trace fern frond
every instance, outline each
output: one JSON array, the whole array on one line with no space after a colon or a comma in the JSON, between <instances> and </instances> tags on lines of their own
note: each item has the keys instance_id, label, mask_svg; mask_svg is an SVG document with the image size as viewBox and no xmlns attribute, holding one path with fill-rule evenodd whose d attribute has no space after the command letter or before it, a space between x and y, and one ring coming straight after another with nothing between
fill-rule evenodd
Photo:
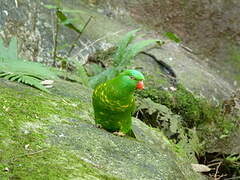
<instances>
[{"instance_id":1,"label":"fern frond","mask_svg":"<svg viewBox=\"0 0 240 180\"><path fill-rule=\"evenodd\" d=\"M16 76L16 74L10 73L8 74L7 74L2 78L9 80L14 77Z\"/></svg>"},{"instance_id":2,"label":"fern frond","mask_svg":"<svg viewBox=\"0 0 240 180\"><path fill-rule=\"evenodd\" d=\"M17 74L6 72L8 73L0 73L0 78L3 78L8 80L15 81L25 84L29 85L36 88L46 92L50 92L41 84L41 79L37 78L39 77L30 76L32 75L22 74Z\"/></svg>"},{"instance_id":3,"label":"fern frond","mask_svg":"<svg viewBox=\"0 0 240 180\"><path fill-rule=\"evenodd\" d=\"M0 62L0 70L4 72L21 73L30 74L33 76L40 77L41 79L45 78L46 79L55 79L56 77L56 75L48 69L48 67L36 62L25 61L20 59L5 59L1 61Z\"/></svg>"},{"instance_id":4,"label":"fern frond","mask_svg":"<svg viewBox=\"0 0 240 180\"><path fill-rule=\"evenodd\" d=\"M14 74L16 75L8 80L12 81L17 81L21 76L22 75Z\"/></svg>"},{"instance_id":5,"label":"fern frond","mask_svg":"<svg viewBox=\"0 0 240 180\"><path fill-rule=\"evenodd\" d=\"M152 44L157 42L157 40L149 39L151 40L143 40L143 41L132 44L129 45L125 50L124 54L122 56L121 62L120 60L118 66L123 66L125 67L131 64L131 62L136 55L140 52L146 47Z\"/></svg>"},{"instance_id":6,"label":"fern frond","mask_svg":"<svg viewBox=\"0 0 240 180\"><path fill-rule=\"evenodd\" d=\"M113 68L109 68L102 72L98 74L97 75L90 78L89 83L90 87L95 88L97 85L106 81L113 78L114 77L118 74L118 72L117 68L115 68L111 67Z\"/></svg>"},{"instance_id":7,"label":"fern frond","mask_svg":"<svg viewBox=\"0 0 240 180\"><path fill-rule=\"evenodd\" d=\"M136 32L137 32L140 30L138 29L131 31L126 34L120 41L117 45L117 50L113 59L115 65L118 65L122 60L126 50L129 44L133 41L136 36Z\"/></svg>"},{"instance_id":8,"label":"fern frond","mask_svg":"<svg viewBox=\"0 0 240 180\"><path fill-rule=\"evenodd\" d=\"M23 74L24 75L20 75L18 80L17 81L31 86L43 91L48 92L50 92L45 88L47 87L45 87L41 84L41 80L38 79L31 76L30 76Z\"/></svg>"},{"instance_id":9,"label":"fern frond","mask_svg":"<svg viewBox=\"0 0 240 180\"><path fill-rule=\"evenodd\" d=\"M0 78L2 78L9 74L9 72L0 72Z\"/></svg>"},{"instance_id":10,"label":"fern frond","mask_svg":"<svg viewBox=\"0 0 240 180\"><path fill-rule=\"evenodd\" d=\"M77 75L81 78L80 81L82 83L86 86L88 86L89 80L89 78L83 66L79 63L75 63Z\"/></svg>"},{"instance_id":11,"label":"fern frond","mask_svg":"<svg viewBox=\"0 0 240 180\"><path fill-rule=\"evenodd\" d=\"M10 42L8 47L5 47L4 44L3 40L0 37L0 52L1 60L4 59L15 59L19 58L17 56L17 40L14 36L14 38L12 38Z\"/></svg>"},{"instance_id":12,"label":"fern frond","mask_svg":"<svg viewBox=\"0 0 240 180\"><path fill-rule=\"evenodd\" d=\"M46 92L48 92L48 91L41 83L42 80L47 79L55 79L57 78L56 74L52 72L49 68L39 63L35 62L26 61L18 58L17 55L17 42L16 38L13 38L7 48L3 45L3 42L1 38L0 41L0 78L3 78L8 80L15 81L26 84Z\"/></svg>"},{"instance_id":13,"label":"fern frond","mask_svg":"<svg viewBox=\"0 0 240 180\"><path fill-rule=\"evenodd\" d=\"M136 32L140 31L139 30L139 29L128 32L122 39L121 39L117 46L117 49L115 54L113 58L114 64L113 66L102 72L93 77L90 78L89 85L93 88L94 88L99 84L104 82L109 79L113 78L115 76L122 70L132 63L132 61L137 54L142 51L145 47L150 45L159 41L160 40L142 40L142 41L131 44L134 39L136 36Z\"/></svg>"}]
</instances>

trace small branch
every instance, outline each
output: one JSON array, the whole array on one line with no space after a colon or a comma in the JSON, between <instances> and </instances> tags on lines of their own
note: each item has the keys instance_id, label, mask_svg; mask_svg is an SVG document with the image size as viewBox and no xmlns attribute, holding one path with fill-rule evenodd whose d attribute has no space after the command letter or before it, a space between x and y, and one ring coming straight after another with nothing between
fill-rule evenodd
<instances>
[{"instance_id":1,"label":"small branch","mask_svg":"<svg viewBox=\"0 0 240 180\"><path fill-rule=\"evenodd\" d=\"M72 45L69 51L68 50L68 55L69 57L74 48L77 42L80 38L82 34L92 19L94 17L92 16L91 15L85 24L81 31L78 35L76 39Z\"/></svg>"},{"instance_id":2,"label":"small branch","mask_svg":"<svg viewBox=\"0 0 240 180\"><path fill-rule=\"evenodd\" d=\"M218 166L216 167L216 171L214 175L214 179L218 179L218 172L220 165L221 167L222 162L219 162Z\"/></svg>"},{"instance_id":3,"label":"small branch","mask_svg":"<svg viewBox=\"0 0 240 180\"><path fill-rule=\"evenodd\" d=\"M119 30L121 31L118 31L114 33L108 34L96 40L88 45L84 48L80 50L79 54L80 54L85 50L92 46L96 43L108 37L109 36L113 36L119 34L121 32L123 32L123 30Z\"/></svg>"},{"instance_id":4,"label":"small branch","mask_svg":"<svg viewBox=\"0 0 240 180\"><path fill-rule=\"evenodd\" d=\"M37 154L45 151L49 149L41 149L43 150L36 151L31 153L25 154L19 157L29 156Z\"/></svg>"},{"instance_id":5,"label":"small branch","mask_svg":"<svg viewBox=\"0 0 240 180\"><path fill-rule=\"evenodd\" d=\"M221 166L222 162L219 162L217 168L216 166L216 171L214 175L210 177L213 177L214 179L215 180L220 180L221 178L226 176L226 174L218 175L219 171L219 167Z\"/></svg>"},{"instance_id":6,"label":"small branch","mask_svg":"<svg viewBox=\"0 0 240 180\"><path fill-rule=\"evenodd\" d=\"M139 113L139 109L136 113L135 118L138 118Z\"/></svg>"},{"instance_id":7,"label":"small branch","mask_svg":"<svg viewBox=\"0 0 240 180\"><path fill-rule=\"evenodd\" d=\"M225 180L236 180L240 179L240 176L235 176L237 177L225 178Z\"/></svg>"},{"instance_id":8,"label":"small branch","mask_svg":"<svg viewBox=\"0 0 240 180\"><path fill-rule=\"evenodd\" d=\"M17 9L19 7L18 4L19 4L18 1L19 0L15 0L15 4Z\"/></svg>"},{"instance_id":9,"label":"small branch","mask_svg":"<svg viewBox=\"0 0 240 180\"><path fill-rule=\"evenodd\" d=\"M13 160L9 160L11 161L9 162L14 161L18 158L25 157L26 156L30 156L41 153L49 149L41 149L41 150L29 153L17 156L13 158L11 159Z\"/></svg>"},{"instance_id":10,"label":"small branch","mask_svg":"<svg viewBox=\"0 0 240 180\"><path fill-rule=\"evenodd\" d=\"M216 166L214 165L219 165L219 162L215 162L217 163L213 163L206 165L209 167Z\"/></svg>"},{"instance_id":11,"label":"small branch","mask_svg":"<svg viewBox=\"0 0 240 180\"><path fill-rule=\"evenodd\" d=\"M58 19L56 12L57 14L57 8L54 12L53 19L53 26L54 24L53 33L53 50L52 54L53 58L53 66L56 67L56 62L57 54L56 56L57 46L57 39L59 30Z\"/></svg>"}]
</instances>

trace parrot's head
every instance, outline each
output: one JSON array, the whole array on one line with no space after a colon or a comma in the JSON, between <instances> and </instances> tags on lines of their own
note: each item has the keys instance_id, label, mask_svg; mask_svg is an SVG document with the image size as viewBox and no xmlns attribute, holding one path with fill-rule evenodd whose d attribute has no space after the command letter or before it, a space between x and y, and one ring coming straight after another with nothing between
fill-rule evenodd
<instances>
[{"instance_id":1,"label":"parrot's head","mask_svg":"<svg viewBox=\"0 0 240 180\"><path fill-rule=\"evenodd\" d=\"M126 70L119 74L122 76L123 76L126 82L127 83L132 85L136 87L134 88L137 89L143 90L144 88L144 82L143 84L144 77L142 73L136 70Z\"/></svg>"}]
</instances>

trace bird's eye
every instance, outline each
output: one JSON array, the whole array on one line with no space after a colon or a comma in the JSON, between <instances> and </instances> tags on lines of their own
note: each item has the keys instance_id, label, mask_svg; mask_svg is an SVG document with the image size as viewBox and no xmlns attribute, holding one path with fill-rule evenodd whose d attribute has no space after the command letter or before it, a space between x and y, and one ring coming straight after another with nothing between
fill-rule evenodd
<instances>
[{"instance_id":1,"label":"bird's eye","mask_svg":"<svg viewBox=\"0 0 240 180\"><path fill-rule=\"evenodd\" d=\"M128 76L131 78L129 79L136 80L136 78L132 76Z\"/></svg>"}]
</instances>

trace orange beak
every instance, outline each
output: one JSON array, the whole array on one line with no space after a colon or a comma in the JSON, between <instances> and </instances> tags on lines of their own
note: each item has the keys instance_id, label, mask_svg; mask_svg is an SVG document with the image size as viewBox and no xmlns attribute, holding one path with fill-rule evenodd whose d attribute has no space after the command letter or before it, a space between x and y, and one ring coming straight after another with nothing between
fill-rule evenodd
<instances>
[{"instance_id":1,"label":"orange beak","mask_svg":"<svg viewBox=\"0 0 240 180\"><path fill-rule=\"evenodd\" d=\"M143 81L139 81L136 86L136 90L137 89L143 90L144 89L144 85Z\"/></svg>"}]
</instances>

